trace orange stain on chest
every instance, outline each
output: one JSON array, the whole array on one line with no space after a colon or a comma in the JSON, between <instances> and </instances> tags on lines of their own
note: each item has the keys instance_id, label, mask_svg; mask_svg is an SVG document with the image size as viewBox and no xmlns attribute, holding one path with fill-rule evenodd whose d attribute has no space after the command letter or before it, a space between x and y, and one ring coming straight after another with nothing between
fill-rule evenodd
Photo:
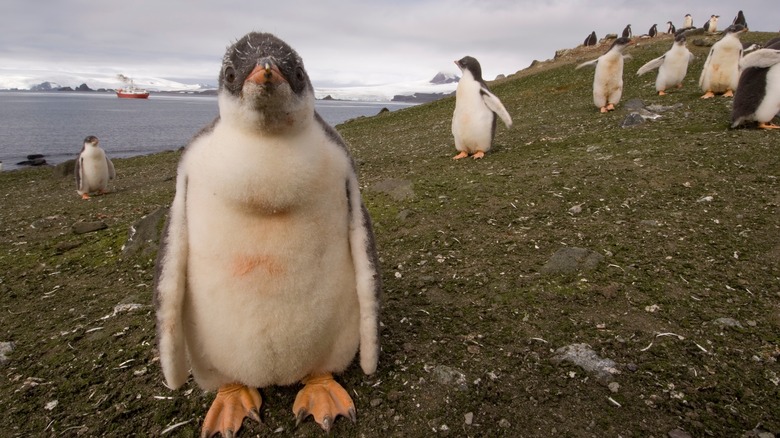
<instances>
[{"instance_id":1,"label":"orange stain on chest","mask_svg":"<svg viewBox=\"0 0 780 438\"><path fill-rule=\"evenodd\" d=\"M231 265L231 271L234 276L241 277L259 269L265 272L264 273L276 276L282 274L285 270L284 266L279 261L272 257L263 255L237 255L232 258Z\"/></svg>"}]
</instances>

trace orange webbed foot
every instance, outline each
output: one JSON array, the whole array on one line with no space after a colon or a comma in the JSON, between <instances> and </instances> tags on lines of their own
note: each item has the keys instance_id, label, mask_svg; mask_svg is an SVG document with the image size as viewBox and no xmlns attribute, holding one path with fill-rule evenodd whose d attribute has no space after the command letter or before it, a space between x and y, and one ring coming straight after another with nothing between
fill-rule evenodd
<instances>
[{"instance_id":1,"label":"orange webbed foot","mask_svg":"<svg viewBox=\"0 0 780 438\"><path fill-rule=\"evenodd\" d=\"M458 160L464 158L468 156L468 153L464 151L461 152L452 158L454 160Z\"/></svg>"},{"instance_id":2,"label":"orange webbed foot","mask_svg":"<svg viewBox=\"0 0 780 438\"><path fill-rule=\"evenodd\" d=\"M659 90L661 91L658 91L658 95L661 96L668 94L663 90Z\"/></svg>"},{"instance_id":3,"label":"orange webbed foot","mask_svg":"<svg viewBox=\"0 0 780 438\"><path fill-rule=\"evenodd\" d=\"M332 374L311 375L302 381L305 385L297 394L293 407L293 412L296 417L296 425L311 414L315 421L326 431L330 430L337 416L341 415L350 418L354 423L356 419L356 411L352 399L343 387L333 379Z\"/></svg>"},{"instance_id":4,"label":"orange webbed foot","mask_svg":"<svg viewBox=\"0 0 780 438\"><path fill-rule=\"evenodd\" d=\"M758 124L758 128L763 129L780 129L780 126L769 123L762 122Z\"/></svg>"},{"instance_id":5,"label":"orange webbed foot","mask_svg":"<svg viewBox=\"0 0 780 438\"><path fill-rule=\"evenodd\" d=\"M705 94L701 96L701 99L708 99L714 97L715 95L713 92L708 90Z\"/></svg>"},{"instance_id":6,"label":"orange webbed foot","mask_svg":"<svg viewBox=\"0 0 780 438\"><path fill-rule=\"evenodd\" d=\"M607 107L605 106L600 108L600 113L607 113L609 111Z\"/></svg>"},{"instance_id":7,"label":"orange webbed foot","mask_svg":"<svg viewBox=\"0 0 780 438\"><path fill-rule=\"evenodd\" d=\"M85 193L81 195L81 198L84 200L90 199L90 198L89 194Z\"/></svg>"},{"instance_id":8,"label":"orange webbed foot","mask_svg":"<svg viewBox=\"0 0 780 438\"><path fill-rule=\"evenodd\" d=\"M484 157L485 155L486 154L482 151L478 151L471 157L474 159L480 159Z\"/></svg>"},{"instance_id":9,"label":"orange webbed foot","mask_svg":"<svg viewBox=\"0 0 780 438\"><path fill-rule=\"evenodd\" d=\"M725 97L733 97L733 90L728 89L723 95Z\"/></svg>"},{"instance_id":10,"label":"orange webbed foot","mask_svg":"<svg viewBox=\"0 0 780 438\"><path fill-rule=\"evenodd\" d=\"M614 104L610 103L606 106L606 109L609 111L613 111L615 108Z\"/></svg>"},{"instance_id":11,"label":"orange webbed foot","mask_svg":"<svg viewBox=\"0 0 780 438\"><path fill-rule=\"evenodd\" d=\"M262 403L262 399L257 389L240 384L229 384L219 388L217 395L206 416L202 427L201 438L209 438L219 432L224 437L233 437L239 430L246 416L260 423L259 410Z\"/></svg>"}]
</instances>

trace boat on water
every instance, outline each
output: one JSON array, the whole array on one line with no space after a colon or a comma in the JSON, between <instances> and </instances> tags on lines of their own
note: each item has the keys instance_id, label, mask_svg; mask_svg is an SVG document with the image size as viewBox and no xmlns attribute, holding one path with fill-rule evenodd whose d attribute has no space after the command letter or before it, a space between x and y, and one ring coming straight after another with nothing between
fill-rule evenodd
<instances>
[{"instance_id":1,"label":"boat on water","mask_svg":"<svg viewBox=\"0 0 780 438\"><path fill-rule=\"evenodd\" d=\"M125 98L144 99L148 98L150 94L147 90L140 88L136 87L131 79L127 78L127 86L116 90L116 93L119 98Z\"/></svg>"}]
</instances>

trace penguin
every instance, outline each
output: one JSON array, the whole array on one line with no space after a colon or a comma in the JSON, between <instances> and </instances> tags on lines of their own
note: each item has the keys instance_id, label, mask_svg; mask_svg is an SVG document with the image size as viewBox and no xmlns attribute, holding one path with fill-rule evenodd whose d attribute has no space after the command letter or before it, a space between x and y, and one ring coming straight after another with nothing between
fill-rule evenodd
<instances>
[{"instance_id":1,"label":"penguin","mask_svg":"<svg viewBox=\"0 0 780 438\"><path fill-rule=\"evenodd\" d=\"M742 10L739 10L737 15L734 19L732 23L732 24L736 25L737 24L744 26L745 28L749 28L748 27L744 14Z\"/></svg>"},{"instance_id":2,"label":"penguin","mask_svg":"<svg viewBox=\"0 0 780 438\"><path fill-rule=\"evenodd\" d=\"M632 36L631 24L629 24L623 29L622 33L622 37L625 38L629 38L629 40Z\"/></svg>"},{"instance_id":3,"label":"penguin","mask_svg":"<svg viewBox=\"0 0 780 438\"><path fill-rule=\"evenodd\" d=\"M711 47L700 76L699 85L705 93L701 98L706 99L713 97L717 94L721 94L727 97L731 97L738 84L740 71L739 66L739 61L742 55L743 47L739 39L740 34L748 30L740 25L732 25L724 30L724 36Z\"/></svg>"},{"instance_id":4,"label":"penguin","mask_svg":"<svg viewBox=\"0 0 780 438\"><path fill-rule=\"evenodd\" d=\"M734 98L732 110L732 122L731 127L735 128L747 122L756 121L760 129L780 129L780 126L771 123L772 119L780 112L780 40L744 56L740 62L742 71Z\"/></svg>"},{"instance_id":5,"label":"penguin","mask_svg":"<svg viewBox=\"0 0 780 438\"><path fill-rule=\"evenodd\" d=\"M3 163L4 162L0 161L0 172L2 172L3 168Z\"/></svg>"},{"instance_id":6,"label":"penguin","mask_svg":"<svg viewBox=\"0 0 780 438\"><path fill-rule=\"evenodd\" d=\"M456 89L456 99L455 108L452 120L452 131L456 149L460 152L452 159L457 160L472 154L472 158L481 159L491 147L495 135L496 121L496 116L500 117L508 129L512 127L512 119L499 99L491 92L482 77L481 67L477 59L470 56L466 56L454 62L463 73Z\"/></svg>"},{"instance_id":7,"label":"penguin","mask_svg":"<svg viewBox=\"0 0 780 438\"><path fill-rule=\"evenodd\" d=\"M693 58L693 54L686 48L686 38L684 34L680 34L676 36L671 49L661 56L648 62L636 72L640 76L654 69L658 68L658 73L655 84L658 95L666 95L665 90L670 87L675 86L678 88L682 88L682 82L687 72L689 63Z\"/></svg>"},{"instance_id":8,"label":"penguin","mask_svg":"<svg viewBox=\"0 0 780 438\"><path fill-rule=\"evenodd\" d=\"M97 137L90 135L84 139L83 146L75 162L74 171L77 189L77 193L84 199L90 199L90 193L104 194L107 193L108 181L114 179L116 175L115 169L113 163L107 156L104 150L98 146L99 142Z\"/></svg>"},{"instance_id":9,"label":"penguin","mask_svg":"<svg viewBox=\"0 0 780 438\"><path fill-rule=\"evenodd\" d=\"M648 33L649 37L653 38L654 37L657 35L657 24L653 24L649 30Z\"/></svg>"},{"instance_id":10,"label":"penguin","mask_svg":"<svg viewBox=\"0 0 780 438\"><path fill-rule=\"evenodd\" d=\"M600 112L603 113L614 110L614 105L618 103L621 97L623 88L623 72L624 56L622 53L625 48L633 43L630 39L621 37L616 39L605 54L594 60L580 64L574 69L579 69L583 67L595 67L595 72L593 86L593 100L596 107L600 108Z\"/></svg>"},{"instance_id":11,"label":"penguin","mask_svg":"<svg viewBox=\"0 0 780 438\"><path fill-rule=\"evenodd\" d=\"M713 33L717 32L717 24L719 17L718 15L711 15L710 19L709 20L704 26L705 31L709 33Z\"/></svg>"},{"instance_id":12,"label":"penguin","mask_svg":"<svg viewBox=\"0 0 780 438\"><path fill-rule=\"evenodd\" d=\"M668 25L666 33L669 34L675 34L676 32L676 28L672 22L673 21L668 21L667 24Z\"/></svg>"},{"instance_id":13,"label":"penguin","mask_svg":"<svg viewBox=\"0 0 780 438\"><path fill-rule=\"evenodd\" d=\"M683 26L682 24L682 29L688 29L693 28L693 22L692 15L687 13L684 17Z\"/></svg>"},{"instance_id":14,"label":"penguin","mask_svg":"<svg viewBox=\"0 0 780 438\"><path fill-rule=\"evenodd\" d=\"M591 46L596 45L597 41L597 37L595 31L592 31L590 35L585 39L583 45L586 46Z\"/></svg>"},{"instance_id":15,"label":"penguin","mask_svg":"<svg viewBox=\"0 0 780 438\"><path fill-rule=\"evenodd\" d=\"M379 352L378 324L380 275L370 216L362 201L354 163L341 136L316 113L314 91L300 55L284 41L270 33L249 32L226 49L218 79L218 117L191 140L182 155L177 171L176 189L158 256L154 295L160 363L168 388L177 389L188 380L189 369L200 388L218 393L203 422L201 436L235 436L245 416L258 422L262 399L257 388L304 383L292 406L298 423L310 415L327 432L339 415L356 420L355 406L349 394L332 376L346 369L359 350L361 368L367 375L376 372Z\"/></svg>"}]
</instances>

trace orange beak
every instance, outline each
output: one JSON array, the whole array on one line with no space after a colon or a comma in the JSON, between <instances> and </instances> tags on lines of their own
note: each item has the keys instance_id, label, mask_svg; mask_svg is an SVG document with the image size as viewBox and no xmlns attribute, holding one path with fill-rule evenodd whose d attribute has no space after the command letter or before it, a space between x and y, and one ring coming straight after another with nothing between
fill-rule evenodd
<instances>
[{"instance_id":1,"label":"orange beak","mask_svg":"<svg viewBox=\"0 0 780 438\"><path fill-rule=\"evenodd\" d=\"M252 82L259 85L274 84L279 84L287 81L286 80L276 65L269 62L264 62L262 65L258 64L253 70L247 78L245 82Z\"/></svg>"}]
</instances>

